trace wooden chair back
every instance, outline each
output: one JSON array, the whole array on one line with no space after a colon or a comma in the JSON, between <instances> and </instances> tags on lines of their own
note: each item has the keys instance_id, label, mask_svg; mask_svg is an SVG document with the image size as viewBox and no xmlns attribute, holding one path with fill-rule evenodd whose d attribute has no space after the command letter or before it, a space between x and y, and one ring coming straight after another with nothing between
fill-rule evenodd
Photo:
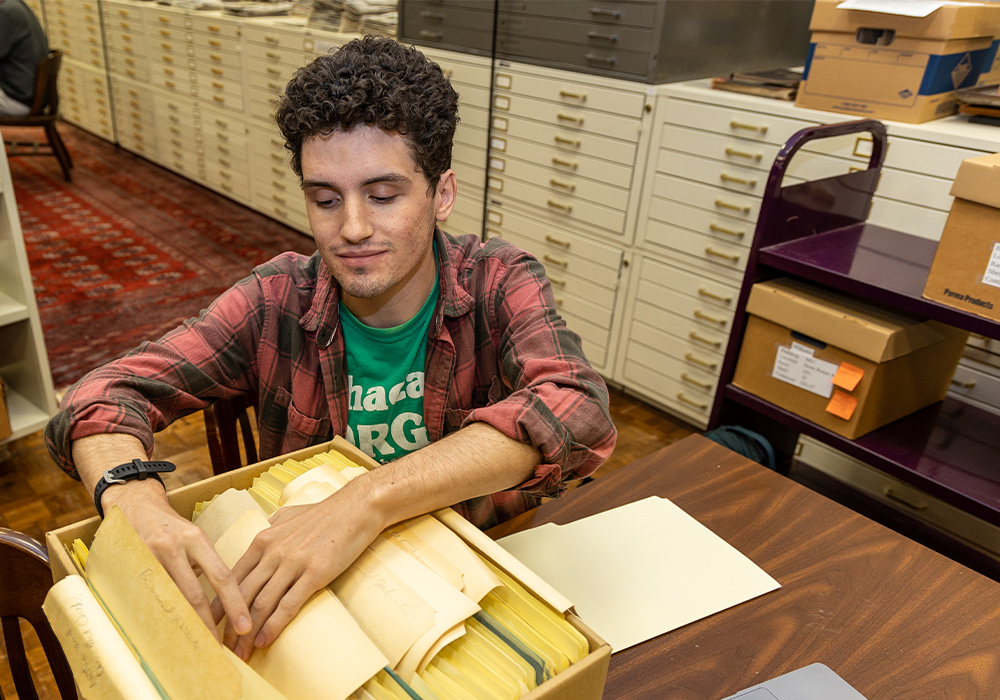
<instances>
[{"instance_id":1,"label":"wooden chair back","mask_svg":"<svg viewBox=\"0 0 1000 700\"><path fill-rule=\"evenodd\" d=\"M204 415L207 440L214 474L220 474L258 461L257 445L248 411L252 408L256 409L256 396L240 396L230 399L219 400L204 410ZM243 450L242 454L238 438L242 438ZM239 426L239 437L237 431Z\"/></svg>"},{"instance_id":2,"label":"wooden chair back","mask_svg":"<svg viewBox=\"0 0 1000 700\"><path fill-rule=\"evenodd\" d=\"M41 543L26 534L0 527L0 622L15 689L20 700L39 700L25 649L24 639L21 633L20 620L25 620L35 629L63 700L77 700L77 692L69 665L57 639L42 610L42 603L53 582L47 551Z\"/></svg>"}]
</instances>

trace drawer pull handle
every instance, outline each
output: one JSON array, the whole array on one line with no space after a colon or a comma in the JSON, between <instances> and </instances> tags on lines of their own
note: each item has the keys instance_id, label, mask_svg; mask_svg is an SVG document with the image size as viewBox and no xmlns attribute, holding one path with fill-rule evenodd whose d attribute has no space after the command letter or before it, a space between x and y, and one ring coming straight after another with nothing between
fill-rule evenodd
<instances>
[{"instance_id":1,"label":"drawer pull handle","mask_svg":"<svg viewBox=\"0 0 1000 700\"><path fill-rule=\"evenodd\" d=\"M572 206L555 201L551 199L547 201L547 205L554 208L570 213L572 210Z\"/></svg>"},{"instance_id":2,"label":"drawer pull handle","mask_svg":"<svg viewBox=\"0 0 1000 700\"><path fill-rule=\"evenodd\" d=\"M582 141L575 139L571 139L556 135L553 140L558 144L568 145L577 148L581 147Z\"/></svg>"},{"instance_id":3,"label":"drawer pull handle","mask_svg":"<svg viewBox=\"0 0 1000 700\"><path fill-rule=\"evenodd\" d=\"M551 285L558 287L561 289L565 289L566 285L566 281L561 279L556 278L549 276L548 278Z\"/></svg>"},{"instance_id":4,"label":"drawer pull handle","mask_svg":"<svg viewBox=\"0 0 1000 700\"><path fill-rule=\"evenodd\" d=\"M919 500L912 495L908 494L899 493L894 490L892 486L885 486L883 489L883 494L886 498L917 511L923 511L927 509L928 505L925 501Z\"/></svg>"},{"instance_id":5,"label":"drawer pull handle","mask_svg":"<svg viewBox=\"0 0 1000 700\"><path fill-rule=\"evenodd\" d=\"M561 240L550 234L546 234L545 239L548 242L559 246L569 250L571 243L568 241Z\"/></svg>"},{"instance_id":6,"label":"drawer pull handle","mask_svg":"<svg viewBox=\"0 0 1000 700\"><path fill-rule=\"evenodd\" d=\"M228 155L230 153L229 149L223 146L220 145L216 147L220 152Z\"/></svg>"},{"instance_id":7,"label":"drawer pull handle","mask_svg":"<svg viewBox=\"0 0 1000 700\"><path fill-rule=\"evenodd\" d=\"M272 199L282 205L286 204L286 199L283 197L276 195L272 195Z\"/></svg>"},{"instance_id":8,"label":"drawer pull handle","mask_svg":"<svg viewBox=\"0 0 1000 700\"><path fill-rule=\"evenodd\" d=\"M760 153L755 154L737 150L730 147L725 148L725 155L746 158L758 162L762 159L762 154Z\"/></svg>"},{"instance_id":9,"label":"drawer pull handle","mask_svg":"<svg viewBox=\"0 0 1000 700\"><path fill-rule=\"evenodd\" d=\"M719 295L709 291L704 288L699 288L698 291L699 295L728 304L732 302L732 296L725 296Z\"/></svg>"},{"instance_id":10,"label":"drawer pull handle","mask_svg":"<svg viewBox=\"0 0 1000 700\"><path fill-rule=\"evenodd\" d=\"M603 16L610 17L614 19L620 19L622 14L620 10L613 10L598 8L590 8L589 13L595 16Z\"/></svg>"},{"instance_id":11,"label":"drawer pull handle","mask_svg":"<svg viewBox=\"0 0 1000 700\"><path fill-rule=\"evenodd\" d=\"M976 385L976 381L961 381L956 379L952 379L951 384L964 389L973 389Z\"/></svg>"},{"instance_id":12,"label":"drawer pull handle","mask_svg":"<svg viewBox=\"0 0 1000 700\"><path fill-rule=\"evenodd\" d=\"M554 297L554 303L557 308L562 307L563 303L563 299L560 297Z\"/></svg>"},{"instance_id":13,"label":"drawer pull handle","mask_svg":"<svg viewBox=\"0 0 1000 700\"><path fill-rule=\"evenodd\" d=\"M279 92L281 91L283 87L281 84L273 82L274 81L269 81L267 84L271 89Z\"/></svg>"},{"instance_id":14,"label":"drawer pull handle","mask_svg":"<svg viewBox=\"0 0 1000 700\"><path fill-rule=\"evenodd\" d=\"M718 349L721 348L722 341L714 341L707 338L702 337L696 331L691 331L688 336L693 340L712 346Z\"/></svg>"},{"instance_id":15,"label":"drawer pull handle","mask_svg":"<svg viewBox=\"0 0 1000 700\"><path fill-rule=\"evenodd\" d=\"M706 314L699 309L696 309L693 314L695 318L717 324L721 326L725 326L727 321L724 319L720 319Z\"/></svg>"},{"instance_id":16,"label":"drawer pull handle","mask_svg":"<svg viewBox=\"0 0 1000 700\"><path fill-rule=\"evenodd\" d=\"M555 258L547 254L543 255L544 261L562 268L567 270L569 262Z\"/></svg>"},{"instance_id":17,"label":"drawer pull handle","mask_svg":"<svg viewBox=\"0 0 1000 700\"><path fill-rule=\"evenodd\" d=\"M444 21L445 17L444 13L427 11L423 11L419 13L422 18L439 20Z\"/></svg>"},{"instance_id":18,"label":"drawer pull handle","mask_svg":"<svg viewBox=\"0 0 1000 700\"><path fill-rule=\"evenodd\" d=\"M568 99L572 99L582 101L580 102L586 101L587 95L585 94L575 93L565 90L559 90L559 96Z\"/></svg>"},{"instance_id":19,"label":"drawer pull handle","mask_svg":"<svg viewBox=\"0 0 1000 700\"><path fill-rule=\"evenodd\" d=\"M578 163L576 163L565 160L556 157L552 157L552 163L555 165L569 168L575 171L578 167Z\"/></svg>"},{"instance_id":20,"label":"drawer pull handle","mask_svg":"<svg viewBox=\"0 0 1000 700\"><path fill-rule=\"evenodd\" d=\"M163 36L170 37L173 33L169 30L165 29L162 29L158 32Z\"/></svg>"},{"instance_id":21,"label":"drawer pull handle","mask_svg":"<svg viewBox=\"0 0 1000 700\"><path fill-rule=\"evenodd\" d=\"M222 47L222 43L220 41L216 40L211 40L211 38L208 42L209 45L215 47Z\"/></svg>"},{"instance_id":22,"label":"drawer pull handle","mask_svg":"<svg viewBox=\"0 0 1000 700\"><path fill-rule=\"evenodd\" d=\"M272 159L278 162L284 162L284 157L280 155L275 153L271 153L270 155Z\"/></svg>"},{"instance_id":23,"label":"drawer pull handle","mask_svg":"<svg viewBox=\"0 0 1000 700\"><path fill-rule=\"evenodd\" d=\"M730 124L732 129L740 129L757 132L764 135L768 130L768 126L759 126L743 123L733 119Z\"/></svg>"},{"instance_id":24,"label":"drawer pull handle","mask_svg":"<svg viewBox=\"0 0 1000 700\"><path fill-rule=\"evenodd\" d=\"M285 185L282 183L278 181L274 180L272 180L272 186L283 191L287 189Z\"/></svg>"},{"instance_id":25,"label":"drawer pull handle","mask_svg":"<svg viewBox=\"0 0 1000 700\"><path fill-rule=\"evenodd\" d=\"M738 238L743 238L746 231L729 229L712 222L709 227L711 231L728 235Z\"/></svg>"},{"instance_id":26,"label":"drawer pull handle","mask_svg":"<svg viewBox=\"0 0 1000 700\"><path fill-rule=\"evenodd\" d=\"M208 25L208 27L207 27L209 31L217 33L221 31L220 27L216 25Z\"/></svg>"},{"instance_id":27,"label":"drawer pull handle","mask_svg":"<svg viewBox=\"0 0 1000 700\"><path fill-rule=\"evenodd\" d=\"M566 121L582 125L585 120L581 117L576 117L568 115L561 113L557 113L557 119L561 121Z\"/></svg>"},{"instance_id":28,"label":"drawer pull handle","mask_svg":"<svg viewBox=\"0 0 1000 700\"><path fill-rule=\"evenodd\" d=\"M585 59L591 62L603 63L609 66L615 65L616 61L616 57L607 57L599 56L592 54L586 54Z\"/></svg>"},{"instance_id":29,"label":"drawer pull handle","mask_svg":"<svg viewBox=\"0 0 1000 700\"><path fill-rule=\"evenodd\" d=\"M712 382L702 382L690 377L686 372L681 374L681 379L686 382L698 387L708 390L712 388Z\"/></svg>"},{"instance_id":30,"label":"drawer pull handle","mask_svg":"<svg viewBox=\"0 0 1000 700\"><path fill-rule=\"evenodd\" d=\"M422 38L432 39L439 40L439 41L443 39L443 32L436 32L429 30L424 29L419 32Z\"/></svg>"},{"instance_id":31,"label":"drawer pull handle","mask_svg":"<svg viewBox=\"0 0 1000 700\"><path fill-rule=\"evenodd\" d=\"M176 84L172 81L165 81L165 84L167 87L174 88L176 87Z\"/></svg>"},{"instance_id":32,"label":"drawer pull handle","mask_svg":"<svg viewBox=\"0 0 1000 700\"><path fill-rule=\"evenodd\" d=\"M718 251L714 249L709 245L705 250L706 254L711 256L716 257L734 262L738 262L740 256L737 254L729 254Z\"/></svg>"},{"instance_id":33,"label":"drawer pull handle","mask_svg":"<svg viewBox=\"0 0 1000 700\"><path fill-rule=\"evenodd\" d=\"M272 75L279 76L283 75L281 70L270 67L267 67L267 72Z\"/></svg>"},{"instance_id":34,"label":"drawer pull handle","mask_svg":"<svg viewBox=\"0 0 1000 700\"><path fill-rule=\"evenodd\" d=\"M221 76L225 75L223 70L218 68L213 67L209 70L215 75Z\"/></svg>"},{"instance_id":35,"label":"drawer pull handle","mask_svg":"<svg viewBox=\"0 0 1000 700\"><path fill-rule=\"evenodd\" d=\"M224 120L217 118L216 117L215 122L218 126L225 128L228 126L228 122Z\"/></svg>"},{"instance_id":36,"label":"drawer pull handle","mask_svg":"<svg viewBox=\"0 0 1000 700\"><path fill-rule=\"evenodd\" d=\"M218 54L211 54L209 55L211 59L218 62L222 61L222 56Z\"/></svg>"},{"instance_id":37,"label":"drawer pull handle","mask_svg":"<svg viewBox=\"0 0 1000 700\"><path fill-rule=\"evenodd\" d=\"M280 59L281 58L281 54L275 52L271 52L269 51L265 53L268 58L276 59Z\"/></svg>"},{"instance_id":38,"label":"drawer pull handle","mask_svg":"<svg viewBox=\"0 0 1000 700\"><path fill-rule=\"evenodd\" d=\"M279 44L281 40L277 37L269 35L265 35L265 41L268 43L275 44Z\"/></svg>"},{"instance_id":39,"label":"drawer pull handle","mask_svg":"<svg viewBox=\"0 0 1000 700\"><path fill-rule=\"evenodd\" d=\"M743 206L732 204L720 199L716 199L714 203L716 207L723 208L739 212L745 214L749 214L751 208L748 206Z\"/></svg>"},{"instance_id":40,"label":"drawer pull handle","mask_svg":"<svg viewBox=\"0 0 1000 700\"><path fill-rule=\"evenodd\" d=\"M161 42L161 47L165 50L172 50L172 44L165 42Z\"/></svg>"},{"instance_id":41,"label":"drawer pull handle","mask_svg":"<svg viewBox=\"0 0 1000 700\"><path fill-rule=\"evenodd\" d=\"M678 400L683 403L703 411L708 409L707 403L700 403L687 398L682 392L678 392L677 397Z\"/></svg>"},{"instance_id":42,"label":"drawer pull handle","mask_svg":"<svg viewBox=\"0 0 1000 700\"><path fill-rule=\"evenodd\" d=\"M272 168L271 169L273 173L277 175L284 176L284 172L282 169L272 166Z\"/></svg>"},{"instance_id":43,"label":"drawer pull handle","mask_svg":"<svg viewBox=\"0 0 1000 700\"><path fill-rule=\"evenodd\" d=\"M752 188L756 186L758 180L754 179L750 179L740 178L729 175L725 173L720 174L720 179L724 182L729 182L748 186Z\"/></svg>"},{"instance_id":44,"label":"drawer pull handle","mask_svg":"<svg viewBox=\"0 0 1000 700\"><path fill-rule=\"evenodd\" d=\"M718 362L710 362L699 358L692 353L685 353L685 359L707 369L714 370L717 366Z\"/></svg>"},{"instance_id":45,"label":"drawer pull handle","mask_svg":"<svg viewBox=\"0 0 1000 700\"><path fill-rule=\"evenodd\" d=\"M619 37L615 34L605 34L597 32L588 32L588 38L611 42L617 42Z\"/></svg>"},{"instance_id":46,"label":"drawer pull handle","mask_svg":"<svg viewBox=\"0 0 1000 700\"><path fill-rule=\"evenodd\" d=\"M563 189L569 192L575 192L575 185L571 183L566 183L558 180L554 178L550 178L550 185L558 188Z\"/></svg>"},{"instance_id":47,"label":"drawer pull handle","mask_svg":"<svg viewBox=\"0 0 1000 700\"><path fill-rule=\"evenodd\" d=\"M217 96L213 96L213 100L223 104L225 103L225 99L221 97Z\"/></svg>"},{"instance_id":48,"label":"drawer pull handle","mask_svg":"<svg viewBox=\"0 0 1000 700\"><path fill-rule=\"evenodd\" d=\"M223 83L215 82L214 81L210 84L214 87L218 89L224 89L225 85Z\"/></svg>"}]
</instances>

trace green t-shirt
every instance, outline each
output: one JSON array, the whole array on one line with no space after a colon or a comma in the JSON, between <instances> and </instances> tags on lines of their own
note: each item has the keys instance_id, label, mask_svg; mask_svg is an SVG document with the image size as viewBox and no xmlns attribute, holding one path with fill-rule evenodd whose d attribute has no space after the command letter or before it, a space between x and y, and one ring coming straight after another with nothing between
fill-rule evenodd
<instances>
[{"instance_id":1,"label":"green t-shirt","mask_svg":"<svg viewBox=\"0 0 1000 700\"><path fill-rule=\"evenodd\" d=\"M394 460L429 444L423 413L424 376L427 334L438 296L439 284L438 280L419 312L404 324L391 328L374 328L364 325L341 302L340 307L341 322L344 334L348 383L348 422L346 439L379 462Z\"/></svg>"}]
</instances>

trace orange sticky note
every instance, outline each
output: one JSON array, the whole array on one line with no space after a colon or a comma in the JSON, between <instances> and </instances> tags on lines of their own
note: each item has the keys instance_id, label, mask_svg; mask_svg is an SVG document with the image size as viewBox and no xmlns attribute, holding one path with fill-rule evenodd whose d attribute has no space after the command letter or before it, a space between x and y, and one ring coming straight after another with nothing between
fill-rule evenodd
<instances>
[{"instance_id":1,"label":"orange sticky note","mask_svg":"<svg viewBox=\"0 0 1000 700\"><path fill-rule=\"evenodd\" d=\"M864 374L864 370L851 364L843 361L839 366L837 371L832 381L833 384L849 392L854 390L861 380Z\"/></svg>"},{"instance_id":2,"label":"orange sticky note","mask_svg":"<svg viewBox=\"0 0 1000 700\"><path fill-rule=\"evenodd\" d=\"M833 395L825 410L830 413L846 421L850 420L858 405L858 399L842 391L834 390Z\"/></svg>"}]
</instances>

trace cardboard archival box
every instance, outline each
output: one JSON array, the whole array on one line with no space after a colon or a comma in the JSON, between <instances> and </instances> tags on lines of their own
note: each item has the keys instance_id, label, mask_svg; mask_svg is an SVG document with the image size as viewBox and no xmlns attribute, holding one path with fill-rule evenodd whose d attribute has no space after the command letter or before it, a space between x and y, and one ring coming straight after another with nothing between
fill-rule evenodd
<instances>
[{"instance_id":1,"label":"cardboard archival box","mask_svg":"<svg viewBox=\"0 0 1000 700\"><path fill-rule=\"evenodd\" d=\"M976 85L981 72L987 69L994 38L1000 35L1000 3L957 3L940 7L924 18L837 8L843 0L816 0L810 26L813 31L803 76L795 103L799 106L913 123L919 123L947 116L956 111L955 90Z\"/></svg>"},{"instance_id":2,"label":"cardboard archival box","mask_svg":"<svg viewBox=\"0 0 1000 700\"><path fill-rule=\"evenodd\" d=\"M925 285L923 296L946 305L995 320L1000 320L1000 153L968 159L962 162L950 192L955 197Z\"/></svg>"},{"instance_id":3,"label":"cardboard archival box","mask_svg":"<svg viewBox=\"0 0 1000 700\"><path fill-rule=\"evenodd\" d=\"M791 279L782 279L754 284L747 305L748 321L733 383L749 392L851 440L944 398L969 334L941 323L906 316Z\"/></svg>"},{"instance_id":4,"label":"cardboard archival box","mask_svg":"<svg viewBox=\"0 0 1000 700\"><path fill-rule=\"evenodd\" d=\"M230 488L246 489L252 486L254 478L271 467L288 459L302 460L319 453L334 450L369 468L379 465L340 437L332 441L307 448L203 480L171 491L168 495L171 506L181 515L190 520L196 503L204 501ZM524 696L521 700L600 700L608 670L611 651L609 645L601 639L570 611L566 616L569 622L581 632L591 646L589 655ZM75 538L90 544L101 522L97 515L89 519L46 533L46 541L54 582L77 572L68 550ZM501 568L506 568L497 559L510 556L483 533L450 508L440 512L449 516L446 523L472 548L488 557ZM514 576L523 585L536 592L546 585L539 579L533 581Z\"/></svg>"},{"instance_id":5,"label":"cardboard archival box","mask_svg":"<svg viewBox=\"0 0 1000 700\"><path fill-rule=\"evenodd\" d=\"M0 439L4 439L8 437L12 434L12 430L7 402L7 393L6 386L2 378L0 378Z\"/></svg>"}]
</instances>

